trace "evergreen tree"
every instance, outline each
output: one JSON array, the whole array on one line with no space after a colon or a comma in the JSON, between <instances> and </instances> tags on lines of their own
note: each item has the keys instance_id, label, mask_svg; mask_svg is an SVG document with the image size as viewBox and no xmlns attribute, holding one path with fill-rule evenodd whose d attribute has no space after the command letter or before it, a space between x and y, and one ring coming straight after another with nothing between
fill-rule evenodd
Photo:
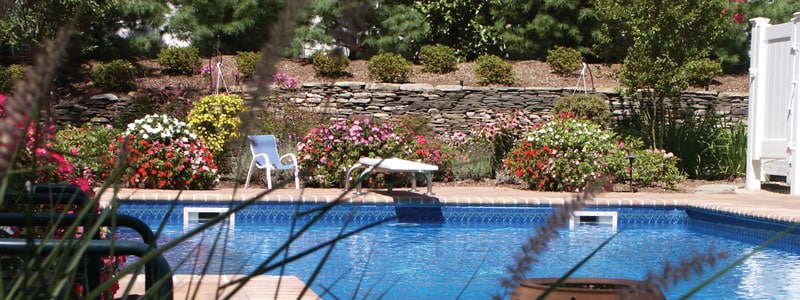
<instances>
[{"instance_id":1,"label":"evergreen tree","mask_svg":"<svg viewBox=\"0 0 800 300\"><path fill-rule=\"evenodd\" d=\"M193 45L201 50L201 55L210 55L215 54L217 49L224 54L232 54L238 51L258 51L269 37L269 31L285 3L283 0L255 0L247 1L225 0L175 0L177 8L169 23L168 30L181 38L190 38Z\"/></svg>"},{"instance_id":2,"label":"evergreen tree","mask_svg":"<svg viewBox=\"0 0 800 300\"><path fill-rule=\"evenodd\" d=\"M586 57L592 57L591 47L594 42L594 36L599 32L599 21L593 6L589 0L500 0L493 1L491 10L494 23L494 29L498 32L502 47L498 49L504 53L497 53L513 59L533 59L544 60L548 51L557 46L561 46L579 50Z\"/></svg>"}]
</instances>

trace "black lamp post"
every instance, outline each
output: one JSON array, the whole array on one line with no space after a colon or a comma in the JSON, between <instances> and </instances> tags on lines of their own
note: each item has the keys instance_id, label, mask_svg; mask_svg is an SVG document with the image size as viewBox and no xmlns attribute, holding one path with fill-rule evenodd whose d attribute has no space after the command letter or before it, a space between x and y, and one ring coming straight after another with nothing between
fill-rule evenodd
<instances>
[{"instance_id":1,"label":"black lamp post","mask_svg":"<svg viewBox=\"0 0 800 300\"><path fill-rule=\"evenodd\" d=\"M634 154L630 153L625 157L629 160L630 174L629 183L630 187L630 191L635 193L636 192L639 190L633 188L632 184L634 171L633 168L633 164L634 160L638 157Z\"/></svg>"}]
</instances>

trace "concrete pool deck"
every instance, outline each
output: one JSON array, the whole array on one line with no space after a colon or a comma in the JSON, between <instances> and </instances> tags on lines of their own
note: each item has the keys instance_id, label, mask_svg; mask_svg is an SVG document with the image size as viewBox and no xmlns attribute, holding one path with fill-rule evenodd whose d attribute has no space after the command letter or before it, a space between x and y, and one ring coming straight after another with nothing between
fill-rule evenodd
<instances>
[{"instance_id":1,"label":"concrete pool deck","mask_svg":"<svg viewBox=\"0 0 800 300\"><path fill-rule=\"evenodd\" d=\"M670 206L680 206L700 208L743 216L765 219L783 222L800 223L800 197L761 190L755 191L739 189L712 188L692 193L637 193L623 192L601 193L586 204L593 206L614 206L625 205L649 207ZM576 195L575 193L538 192L505 187L468 187L434 186L432 196L424 195L424 187L417 192L410 192L405 188L397 188L391 193L384 189L364 189L362 194L356 196L353 191L344 194L342 200L348 203L374 204L378 203L463 204L506 205L557 205ZM334 201L342 195L342 189L322 189L318 188L286 189L280 188L269 191L262 188L230 189L191 191L124 189L107 191L101 195L102 205L108 205L114 198L159 201L223 201L257 199L261 201L323 203ZM202 291L208 291L209 298L198 295L197 299L211 299L221 279L217 276L207 277L200 282L190 275L178 275L174 277L176 298L186 298L189 292L198 287ZM257 280L251 282L231 299L261 299L274 298L277 279L273 276L259 276ZM281 288L281 296L296 299L304 283L295 277L287 276ZM304 299L318 299L317 294L305 294ZM143 289L141 281L136 283Z\"/></svg>"}]
</instances>

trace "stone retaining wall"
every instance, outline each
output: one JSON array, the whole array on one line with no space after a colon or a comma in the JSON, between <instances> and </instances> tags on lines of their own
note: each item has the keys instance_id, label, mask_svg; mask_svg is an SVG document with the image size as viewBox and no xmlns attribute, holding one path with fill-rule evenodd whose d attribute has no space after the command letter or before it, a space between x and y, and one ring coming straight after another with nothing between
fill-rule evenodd
<instances>
[{"instance_id":1,"label":"stone retaining wall","mask_svg":"<svg viewBox=\"0 0 800 300\"><path fill-rule=\"evenodd\" d=\"M578 92L573 88L536 88L502 87L493 88L452 85L433 86L429 84L397 84L350 82L331 83L306 83L296 90L277 90L278 99L288 99L311 112L327 114L334 118L343 118L354 115L385 119L407 115L414 115L427 118L436 132L470 129L478 121L491 118L493 114L520 108L536 119L546 118L551 112L554 102L561 97ZM56 109L57 121L61 124L79 125L86 122L101 124L109 123L129 106L135 95L123 95L101 94L73 104L58 105ZM722 93L714 91L701 92L683 92L680 106L672 110L692 110L698 113L714 112L727 121L744 121L747 117L748 93ZM634 103L612 90L599 90L595 92L609 101L615 123L631 114ZM231 90L244 90L238 86Z\"/></svg>"}]
</instances>

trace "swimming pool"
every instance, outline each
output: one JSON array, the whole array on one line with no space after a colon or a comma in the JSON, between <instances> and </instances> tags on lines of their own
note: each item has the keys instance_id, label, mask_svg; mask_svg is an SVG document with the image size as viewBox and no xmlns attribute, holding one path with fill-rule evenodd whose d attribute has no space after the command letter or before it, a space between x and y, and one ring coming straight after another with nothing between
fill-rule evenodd
<instances>
[{"instance_id":1,"label":"swimming pool","mask_svg":"<svg viewBox=\"0 0 800 300\"><path fill-rule=\"evenodd\" d=\"M415 211L414 218L386 224L355 235L337 244L318 278L310 285L316 293L326 298L367 298L454 299L460 295L464 299L482 299L500 291L498 282L525 238L533 233L534 227L551 213L551 207L402 206L382 205L363 206L343 205L291 245L291 252L296 253L337 236L347 215L357 210L352 228L403 211ZM704 271L707 276L757 246L755 242L771 235L770 229L752 225L734 226L721 224L714 213L666 207L656 209L616 207L602 209L619 211L619 235L574 276L602 276L641 279L650 271L660 271L666 261L676 262L693 254L707 252L709 248L728 252L729 258ZM696 297L700 299L779 299L800 297L800 286L790 284L800 278L800 252L795 235L777 246L758 253L701 291ZM248 273L288 238L291 214L298 209L308 209L314 205L259 204L237 214L234 227L228 233L223 256L221 247L212 257L208 273ZM562 274L616 231L609 226L579 226L572 230L566 229L535 266L529 277L550 277ZM155 228L164 217L170 221L158 243L162 244L188 230L182 223L181 207L168 216L164 203L132 201L120 206L120 212L141 218ZM203 236L196 236L167 253L167 258L178 273L193 273L204 266L217 234L209 232ZM324 250L289 265L284 272L307 282L324 253ZM668 298L680 296L706 277L694 276L691 282L680 284L665 292ZM192 203L180 202L182 207L224 207L226 204Z\"/></svg>"}]
</instances>

